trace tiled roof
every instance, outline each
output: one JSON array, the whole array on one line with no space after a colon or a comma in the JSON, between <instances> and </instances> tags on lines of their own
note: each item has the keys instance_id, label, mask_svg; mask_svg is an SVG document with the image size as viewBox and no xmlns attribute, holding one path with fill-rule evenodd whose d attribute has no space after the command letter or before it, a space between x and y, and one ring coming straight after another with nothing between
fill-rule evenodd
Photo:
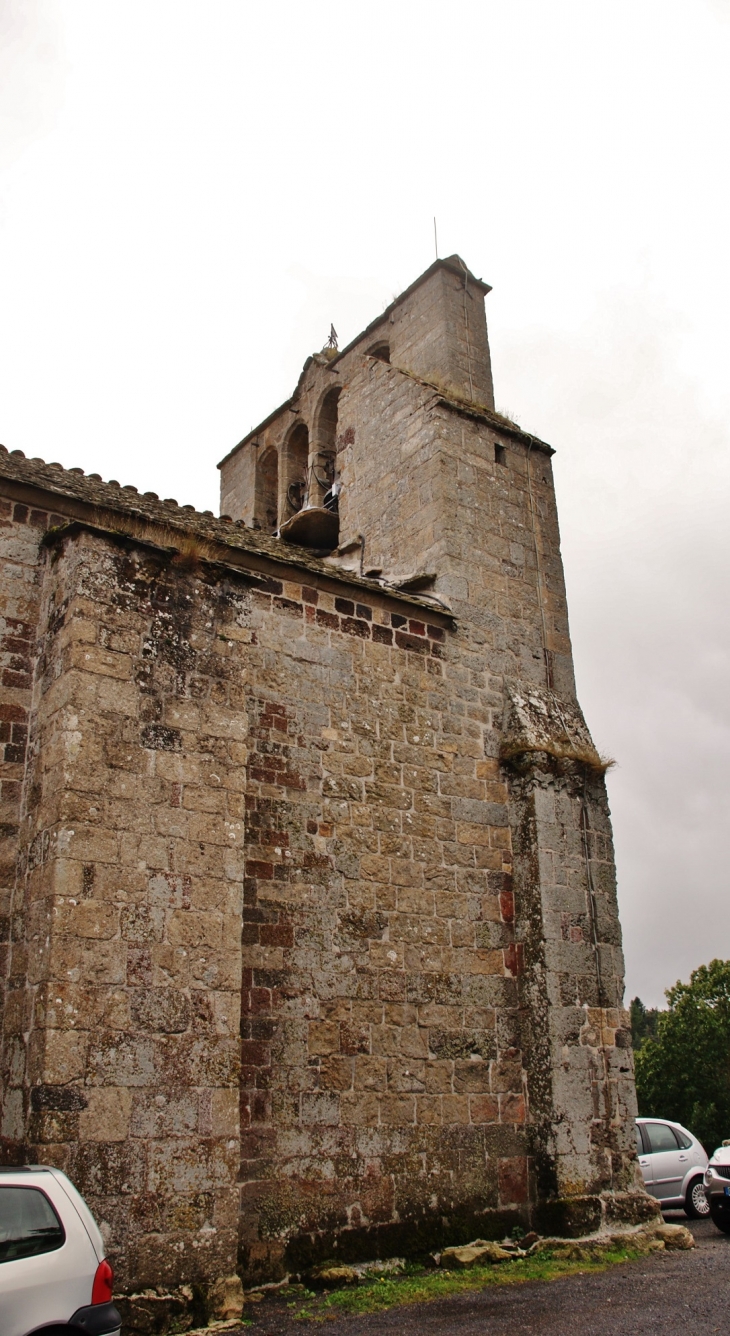
<instances>
[{"instance_id":1,"label":"tiled roof","mask_svg":"<svg viewBox=\"0 0 730 1336\"><path fill-rule=\"evenodd\" d=\"M103 527L114 515L186 534L191 534L225 546L232 550L250 554L356 586L371 593L376 591L429 610L438 611L431 601L329 565L305 549L247 527L243 522L216 516L210 511L199 512L191 505L180 506L173 498L160 500L154 492L140 493L136 487L103 480L98 474L87 474L80 468L65 469L58 463L47 463L38 457L28 459L21 450L10 451L0 444L0 492L3 479L22 486L36 489L45 495L39 499L39 508L53 509L70 518L80 518L76 507L65 508L64 501L80 504L91 512L83 517Z\"/></svg>"}]
</instances>

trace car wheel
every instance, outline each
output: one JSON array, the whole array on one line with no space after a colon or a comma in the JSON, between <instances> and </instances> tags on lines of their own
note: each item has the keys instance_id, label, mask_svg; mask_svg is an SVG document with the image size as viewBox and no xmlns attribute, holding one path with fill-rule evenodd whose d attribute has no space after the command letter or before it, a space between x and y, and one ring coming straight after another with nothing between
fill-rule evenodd
<instances>
[{"instance_id":1,"label":"car wheel","mask_svg":"<svg viewBox=\"0 0 730 1336\"><path fill-rule=\"evenodd\" d=\"M705 1218L710 1214L710 1207L705 1194L702 1177L697 1177L690 1182L685 1197L685 1211L687 1216L692 1219Z\"/></svg>"},{"instance_id":2,"label":"car wheel","mask_svg":"<svg viewBox=\"0 0 730 1336\"><path fill-rule=\"evenodd\" d=\"M722 1232L730 1234L730 1212L724 1204L724 1198L719 1201L711 1200L710 1205L710 1214L713 1222Z\"/></svg>"}]
</instances>

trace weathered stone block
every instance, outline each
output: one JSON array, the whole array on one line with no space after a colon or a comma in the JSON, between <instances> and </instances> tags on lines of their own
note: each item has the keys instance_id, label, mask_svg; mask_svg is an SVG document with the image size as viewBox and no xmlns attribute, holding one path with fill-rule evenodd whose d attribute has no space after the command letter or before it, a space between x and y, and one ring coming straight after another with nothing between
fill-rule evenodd
<instances>
[{"instance_id":1,"label":"weathered stone block","mask_svg":"<svg viewBox=\"0 0 730 1336\"><path fill-rule=\"evenodd\" d=\"M85 1095L86 1107L80 1112L78 1134L81 1141L113 1142L125 1142L129 1134L132 1099L132 1091L125 1087L109 1088L90 1088Z\"/></svg>"},{"instance_id":2,"label":"weathered stone block","mask_svg":"<svg viewBox=\"0 0 730 1336\"><path fill-rule=\"evenodd\" d=\"M596 1196L579 1197L548 1200L540 1204L536 1213L535 1224L541 1233L575 1238L598 1231L602 1222L602 1200Z\"/></svg>"},{"instance_id":3,"label":"weathered stone block","mask_svg":"<svg viewBox=\"0 0 730 1336\"><path fill-rule=\"evenodd\" d=\"M440 1266L444 1269L453 1269L460 1270L512 1260L513 1254L496 1243L482 1240L478 1240L471 1244L458 1247L451 1247L444 1249L440 1256Z\"/></svg>"}]
</instances>

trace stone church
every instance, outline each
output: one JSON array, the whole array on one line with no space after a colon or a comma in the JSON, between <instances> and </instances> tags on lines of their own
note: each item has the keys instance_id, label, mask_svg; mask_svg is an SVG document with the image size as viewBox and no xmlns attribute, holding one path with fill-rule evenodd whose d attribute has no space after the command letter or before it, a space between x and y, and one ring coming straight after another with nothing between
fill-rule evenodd
<instances>
[{"instance_id":1,"label":"stone church","mask_svg":"<svg viewBox=\"0 0 730 1336\"><path fill-rule=\"evenodd\" d=\"M653 1212L635 1185L633 1073L604 770L576 701L550 447L495 411L484 305L488 288L455 256L435 262L343 351L331 344L308 359L293 394L222 460L220 516L14 451L0 453L2 818L2 1153L4 1161L58 1164L84 1193L104 1231L122 1290L210 1281L237 1272L247 1285L278 1279L322 1260L414 1255L475 1237L500 1237L515 1224L574 1234Z\"/></svg>"}]
</instances>

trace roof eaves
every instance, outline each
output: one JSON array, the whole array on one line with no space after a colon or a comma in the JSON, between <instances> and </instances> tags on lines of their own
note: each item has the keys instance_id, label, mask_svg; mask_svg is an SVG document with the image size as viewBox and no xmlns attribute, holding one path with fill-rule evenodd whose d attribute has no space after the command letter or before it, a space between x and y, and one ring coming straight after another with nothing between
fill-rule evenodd
<instances>
[{"instance_id":1,"label":"roof eaves","mask_svg":"<svg viewBox=\"0 0 730 1336\"><path fill-rule=\"evenodd\" d=\"M391 363L387 366L392 370L432 393L435 397L437 403L442 405L449 410L484 422L493 428L513 438L518 439L551 456L555 453L554 447L525 431L519 425L483 404L471 403L448 394L438 385L419 376L415 373Z\"/></svg>"},{"instance_id":2,"label":"roof eaves","mask_svg":"<svg viewBox=\"0 0 730 1336\"><path fill-rule=\"evenodd\" d=\"M504 434L528 444L530 448L534 448L551 456L556 453L554 448L540 439L525 431L516 424L511 422L496 412L470 405L468 403L439 394L438 401L451 411L482 421Z\"/></svg>"},{"instance_id":3,"label":"roof eaves","mask_svg":"<svg viewBox=\"0 0 730 1336\"><path fill-rule=\"evenodd\" d=\"M91 526L115 528L105 517L118 516L121 524L126 521L172 532L194 533L234 553L245 554L253 560L307 572L343 585L405 603L424 611L429 610L452 621L454 617L448 608L436 606L433 602L327 564L304 549L250 529L241 522L229 520L140 494L135 490L90 478L81 471L64 470L60 465L51 466L39 459L27 459L21 450L10 452L0 445L0 484L4 479L17 500L22 488L24 504L30 492L39 498L41 510L63 512L63 504L54 505L55 500L69 502L74 511L68 518Z\"/></svg>"}]
</instances>

